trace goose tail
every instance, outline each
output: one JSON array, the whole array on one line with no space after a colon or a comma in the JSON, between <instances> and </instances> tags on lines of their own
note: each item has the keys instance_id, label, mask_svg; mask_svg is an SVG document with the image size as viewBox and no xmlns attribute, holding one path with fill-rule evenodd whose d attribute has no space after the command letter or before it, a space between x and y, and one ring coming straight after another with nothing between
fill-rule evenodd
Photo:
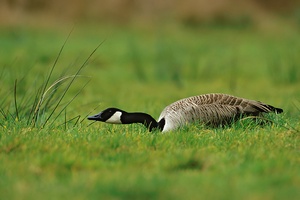
<instances>
[{"instance_id":1,"label":"goose tail","mask_svg":"<svg viewBox=\"0 0 300 200\"><path fill-rule=\"evenodd\" d=\"M279 114L283 112L283 109L275 107L271 105L263 103L259 101L252 103L251 106L255 111L254 110L255 113L259 112L264 113L268 113L273 112ZM246 112L249 111L247 107L246 109ZM250 113L254 111L252 110L251 112L250 110Z\"/></svg>"},{"instance_id":2,"label":"goose tail","mask_svg":"<svg viewBox=\"0 0 300 200\"><path fill-rule=\"evenodd\" d=\"M267 105L267 106L271 112L277 113L278 114L283 112L283 109L279 108L269 105Z\"/></svg>"},{"instance_id":3,"label":"goose tail","mask_svg":"<svg viewBox=\"0 0 300 200\"><path fill-rule=\"evenodd\" d=\"M279 108L273 107L273 112L278 113L282 113L283 111L283 109Z\"/></svg>"}]
</instances>

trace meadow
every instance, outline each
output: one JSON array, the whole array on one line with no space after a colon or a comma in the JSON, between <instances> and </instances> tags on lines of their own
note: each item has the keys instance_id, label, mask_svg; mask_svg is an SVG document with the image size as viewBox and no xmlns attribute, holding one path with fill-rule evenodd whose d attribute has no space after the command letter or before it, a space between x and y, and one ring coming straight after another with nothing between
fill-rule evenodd
<instances>
[{"instance_id":1,"label":"meadow","mask_svg":"<svg viewBox=\"0 0 300 200\"><path fill-rule=\"evenodd\" d=\"M261 31L242 27L199 27L176 25L149 27L144 26L138 27L75 25L75 27L57 27L53 28L20 26L1 27L0 36L0 95L0 199L269 199L300 199L300 157L299 153L300 109L300 49L299 30L293 29L279 30L275 32ZM225 93L262 101L283 109L284 113L280 115L273 114L265 116L268 123L262 126L250 120L244 120L227 127L208 128L196 123L165 134L157 132L149 133L142 125L114 125L99 123L92 123L85 118L111 106L130 111L139 111L146 112L157 118L166 105L184 97L213 92Z\"/></svg>"}]
</instances>

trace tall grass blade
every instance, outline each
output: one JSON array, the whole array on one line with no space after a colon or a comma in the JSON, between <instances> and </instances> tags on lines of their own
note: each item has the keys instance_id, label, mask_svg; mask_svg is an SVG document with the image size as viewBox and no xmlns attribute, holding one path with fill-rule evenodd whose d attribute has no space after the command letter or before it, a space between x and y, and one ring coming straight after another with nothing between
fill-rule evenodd
<instances>
[{"instance_id":1,"label":"tall grass blade","mask_svg":"<svg viewBox=\"0 0 300 200\"><path fill-rule=\"evenodd\" d=\"M36 106L33 116L33 126L35 126L38 118L40 109L41 109L42 103L43 101L42 96L45 92L47 88L49 82L55 68L59 59L66 44L73 30L73 28L68 35L61 48L51 68L46 80L43 88L40 93L37 93L38 98L39 100Z\"/></svg>"},{"instance_id":2,"label":"tall grass blade","mask_svg":"<svg viewBox=\"0 0 300 200\"><path fill-rule=\"evenodd\" d=\"M78 114L77 119L73 126L74 128L78 123L79 121L81 116L79 115ZM73 117L73 119L74 119L74 118Z\"/></svg>"},{"instance_id":3,"label":"tall grass blade","mask_svg":"<svg viewBox=\"0 0 300 200\"><path fill-rule=\"evenodd\" d=\"M33 126L35 126L36 118L36 117L34 113L34 111L35 111L39 101L39 94L41 90L41 88L39 88L35 96L35 98L32 106L31 107L30 111L29 112L28 121L27 119L27 124L28 126L31 122Z\"/></svg>"},{"instance_id":4,"label":"tall grass blade","mask_svg":"<svg viewBox=\"0 0 300 200\"><path fill-rule=\"evenodd\" d=\"M65 111L64 114L64 121L65 119L64 126L65 130L67 130L67 116L66 109L63 111Z\"/></svg>"},{"instance_id":5,"label":"tall grass blade","mask_svg":"<svg viewBox=\"0 0 300 200\"><path fill-rule=\"evenodd\" d=\"M0 112L4 118L6 120L7 120L7 116L2 108L0 108Z\"/></svg>"},{"instance_id":6,"label":"tall grass blade","mask_svg":"<svg viewBox=\"0 0 300 200\"><path fill-rule=\"evenodd\" d=\"M17 102L17 79L15 80L14 89L14 101L16 116L17 120L19 120L19 114Z\"/></svg>"},{"instance_id":7,"label":"tall grass blade","mask_svg":"<svg viewBox=\"0 0 300 200\"><path fill-rule=\"evenodd\" d=\"M65 117L65 122L57 126L57 127L62 126L66 126L64 127L68 126L66 124L76 119L76 120L73 126L74 127L77 125L81 116L79 115L77 116L76 116L68 120L67 121Z\"/></svg>"},{"instance_id":8,"label":"tall grass blade","mask_svg":"<svg viewBox=\"0 0 300 200\"><path fill-rule=\"evenodd\" d=\"M98 105L84 117L80 122L81 123L86 119L87 119L88 116L92 114L90 113L92 113L99 108L100 104Z\"/></svg>"},{"instance_id":9,"label":"tall grass blade","mask_svg":"<svg viewBox=\"0 0 300 200\"><path fill-rule=\"evenodd\" d=\"M60 50L55 60L48 76L47 77L43 90L42 89L42 93L43 95L45 91L49 82L55 67L59 59L66 44L69 39L72 32L73 32L73 28L68 35L61 48L60 49Z\"/></svg>"},{"instance_id":10,"label":"tall grass blade","mask_svg":"<svg viewBox=\"0 0 300 200\"><path fill-rule=\"evenodd\" d=\"M52 116L58 107L65 96L67 92L70 88L76 78L79 74L80 72L86 65L92 56L97 50L104 42L106 40L104 40L94 49L85 61L80 67L77 71L75 75L73 77L70 82L67 86L63 93L56 104L52 111L47 118L42 126L42 128L45 127L45 126ZM64 110L61 110L61 111L57 116L53 122L50 124L54 124L53 123L61 113ZM69 103L66 105L69 105L70 101ZM74 99L77 95L73 98Z\"/></svg>"},{"instance_id":11,"label":"tall grass blade","mask_svg":"<svg viewBox=\"0 0 300 200\"><path fill-rule=\"evenodd\" d=\"M97 122L95 121L92 122L86 126L88 127Z\"/></svg>"},{"instance_id":12,"label":"tall grass blade","mask_svg":"<svg viewBox=\"0 0 300 200\"><path fill-rule=\"evenodd\" d=\"M71 102L77 97L86 86L90 81L88 81L74 96L68 103L67 101L67 103L61 110L54 119L50 125L50 126L54 123L64 110L66 110L66 109Z\"/></svg>"}]
</instances>

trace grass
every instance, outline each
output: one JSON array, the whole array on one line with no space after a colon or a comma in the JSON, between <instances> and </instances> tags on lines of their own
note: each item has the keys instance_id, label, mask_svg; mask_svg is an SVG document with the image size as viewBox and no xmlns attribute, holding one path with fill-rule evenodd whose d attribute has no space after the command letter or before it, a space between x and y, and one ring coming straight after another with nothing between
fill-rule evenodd
<instances>
[{"instance_id":1,"label":"grass","mask_svg":"<svg viewBox=\"0 0 300 200\"><path fill-rule=\"evenodd\" d=\"M65 44L69 30L62 30L62 33L46 29L13 27L2 29L0 53L3 57L0 62L0 93L2 97L0 101L0 199L61 199L65 198L80 199L294 199L300 198L299 141L300 70L296 67L300 62L296 54L300 48L297 32L292 32L287 35L272 35L251 30L185 29L178 27L165 27L158 30L110 27L95 28L80 26L75 29ZM142 125L114 125L98 123L91 124L84 118L91 113L95 113L109 106L114 106L130 111L143 111L157 117L164 106L180 98L209 92L222 92L259 100L284 109L284 114L267 116L268 121L274 122L261 127L248 118L229 127L212 129L203 127L199 124L193 124L167 134L147 132ZM38 118L39 125L28 122L44 93L49 103L42 104ZM106 38L105 42L94 53L93 50ZM64 47L60 54L60 47Z\"/></svg>"}]
</instances>

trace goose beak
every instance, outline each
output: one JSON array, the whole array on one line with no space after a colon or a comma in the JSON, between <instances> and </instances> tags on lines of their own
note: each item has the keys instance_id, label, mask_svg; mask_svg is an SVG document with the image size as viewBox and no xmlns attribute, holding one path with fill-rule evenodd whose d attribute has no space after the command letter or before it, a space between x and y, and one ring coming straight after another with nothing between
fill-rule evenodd
<instances>
[{"instance_id":1,"label":"goose beak","mask_svg":"<svg viewBox=\"0 0 300 200\"><path fill-rule=\"evenodd\" d=\"M102 115L101 117L102 111L101 113L91 116L90 116L86 119L90 120L101 121L103 120Z\"/></svg>"}]
</instances>

